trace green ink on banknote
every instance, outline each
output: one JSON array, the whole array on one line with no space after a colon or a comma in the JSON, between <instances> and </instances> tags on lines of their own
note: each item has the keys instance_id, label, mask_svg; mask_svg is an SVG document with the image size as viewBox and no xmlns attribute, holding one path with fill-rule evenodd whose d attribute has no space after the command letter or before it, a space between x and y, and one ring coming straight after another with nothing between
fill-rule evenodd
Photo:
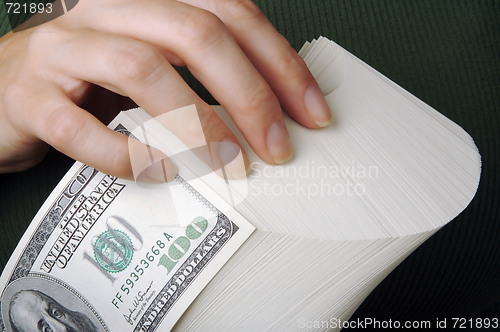
<instances>
[{"instance_id":1,"label":"green ink on banknote","mask_svg":"<svg viewBox=\"0 0 500 332\"><path fill-rule=\"evenodd\" d=\"M208 223L207 219L201 216L197 216L199 217L194 218L192 222L187 226L185 233L188 238L192 240L194 240L200 237L208 227Z\"/></svg>"},{"instance_id":2,"label":"green ink on banknote","mask_svg":"<svg viewBox=\"0 0 500 332\"><path fill-rule=\"evenodd\" d=\"M190 224L186 227L185 232L185 236L181 236L175 239L175 241L170 245L168 250L168 254L163 254L160 259L158 266L163 266L167 271L167 275L171 272L180 259L185 255L191 246L191 242L197 239L207 230L208 226L208 221L205 217L199 216L194 218ZM166 233L163 233L169 242L172 236Z\"/></svg>"},{"instance_id":3,"label":"green ink on banknote","mask_svg":"<svg viewBox=\"0 0 500 332\"><path fill-rule=\"evenodd\" d=\"M113 273L121 272L129 265L132 260L133 254L133 247L131 239L123 232L119 230L108 230L99 235L94 246L94 255L97 262L104 270Z\"/></svg>"}]
</instances>

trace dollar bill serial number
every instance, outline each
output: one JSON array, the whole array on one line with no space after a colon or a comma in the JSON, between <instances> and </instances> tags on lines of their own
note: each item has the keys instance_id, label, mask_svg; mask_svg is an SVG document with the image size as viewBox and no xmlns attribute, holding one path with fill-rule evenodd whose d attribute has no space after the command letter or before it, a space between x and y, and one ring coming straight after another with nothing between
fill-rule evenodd
<instances>
[{"instance_id":1,"label":"dollar bill serial number","mask_svg":"<svg viewBox=\"0 0 500 332\"><path fill-rule=\"evenodd\" d=\"M25 14L32 13L30 14L41 13L52 13L53 10L52 3L25 3L5 2L5 5L7 10L7 14Z\"/></svg>"},{"instance_id":2,"label":"dollar bill serial number","mask_svg":"<svg viewBox=\"0 0 500 332\"><path fill-rule=\"evenodd\" d=\"M191 242L199 239L204 234L208 227L208 222L206 218L200 216L193 219L193 221L186 227L184 235L180 236L173 240L173 236L165 232L163 234L165 238L158 239L152 247L146 253L128 276L127 278L111 301L112 304L115 308L120 309L120 304L124 302L123 298L130 294L135 285L141 278L149 267L155 262L157 257L160 257L156 265L164 268L167 276L171 273L176 265L187 253L191 246ZM169 246L165 242L171 242Z\"/></svg>"},{"instance_id":3,"label":"dollar bill serial number","mask_svg":"<svg viewBox=\"0 0 500 332\"><path fill-rule=\"evenodd\" d=\"M154 262L156 256L160 255L160 249L165 248L165 244L160 240L156 241L156 246L153 246L150 251L148 251L143 259L141 259L140 263L135 266L134 271L131 272L129 278L127 278L120 288L122 292L126 295L130 295L130 290L134 288L135 283L139 281L140 277L144 274L145 270L149 268L150 263ZM111 302L119 310L118 301L123 302L122 296L118 292Z\"/></svg>"}]
</instances>

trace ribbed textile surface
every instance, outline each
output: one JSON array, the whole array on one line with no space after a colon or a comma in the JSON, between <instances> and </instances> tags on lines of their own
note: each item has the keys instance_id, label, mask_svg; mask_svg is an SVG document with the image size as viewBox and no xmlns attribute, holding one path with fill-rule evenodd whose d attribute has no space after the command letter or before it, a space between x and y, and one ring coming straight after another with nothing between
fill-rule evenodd
<instances>
[{"instance_id":1,"label":"ribbed textile surface","mask_svg":"<svg viewBox=\"0 0 500 332\"><path fill-rule=\"evenodd\" d=\"M305 42L322 35L334 41L460 125L473 137L482 157L482 176L476 197L463 213L419 248L386 278L365 301L354 315L352 319L368 317L380 320L404 320L426 319L434 322L436 318L472 316L500 300L500 155L500 1L424 1L382 0L378 1L275 0L256 2L262 10L297 51ZM56 184L73 162L52 150L41 164L25 172L0 176L0 266L4 266L22 234L36 212ZM179 69L193 88L210 104L214 99L183 69ZM8 28L2 3L0 6L0 35L5 34Z\"/></svg>"}]
</instances>

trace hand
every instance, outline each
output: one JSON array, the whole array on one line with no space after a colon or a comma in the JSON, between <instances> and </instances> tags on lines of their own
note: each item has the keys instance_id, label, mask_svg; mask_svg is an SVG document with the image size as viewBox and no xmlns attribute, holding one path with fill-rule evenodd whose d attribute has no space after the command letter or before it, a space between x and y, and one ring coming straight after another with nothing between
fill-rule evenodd
<instances>
[{"instance_id":1,"label":"hand","mask_svg":"<svg viewBox=\"0 0 500 332\"><path fill-rule=\"evenodd\" d=\"M207 142L238 141L213 110L192 91L171 65L185 65L229 113L250 145L260 158L269 164L281 164L290 159L293 154L281 111L280 103L290 116L306 127L319 128L331 123L331 113L317 84L302 60L253 3L248 0L187 0L183 2L168 0L139 1L135 0L80 0L77 6L65 15L35 28L4 36L0 42L0 172L11 172L24 170L38 163L51 145L62 152L105 173L132 180L132 173L126 137L109 129L91 114L78 106L85 99L93 83L130 98L154 117L187 105L196 104ZM182 140L189 140L189 122L178 132Z\"/></svg>"}]
</instances>

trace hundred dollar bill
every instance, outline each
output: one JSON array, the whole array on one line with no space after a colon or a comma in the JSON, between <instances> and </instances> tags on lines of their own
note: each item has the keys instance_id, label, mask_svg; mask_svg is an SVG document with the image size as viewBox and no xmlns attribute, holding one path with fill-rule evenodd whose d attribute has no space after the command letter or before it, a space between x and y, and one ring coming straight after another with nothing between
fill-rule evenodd
<instances>
[{"instance_id":1,"label":"hundred dollar bill","mask_svg":"<svg viewBox=\"0 0 500 332\"><path fill-rule=\"evenodd\" d=\"M201 181L188 181L189 171L182 169L173 181L152 188L101 173L90 167L77 162L64 177L43 205L19 243L3 272L0 281L0 330L5 331L84 331L166 331L171 329L186 309L222 266L253 232L254 227ZM109 126L127 135L132 135L132 121L122 113Z\"/></svg>"}]
</instances>

